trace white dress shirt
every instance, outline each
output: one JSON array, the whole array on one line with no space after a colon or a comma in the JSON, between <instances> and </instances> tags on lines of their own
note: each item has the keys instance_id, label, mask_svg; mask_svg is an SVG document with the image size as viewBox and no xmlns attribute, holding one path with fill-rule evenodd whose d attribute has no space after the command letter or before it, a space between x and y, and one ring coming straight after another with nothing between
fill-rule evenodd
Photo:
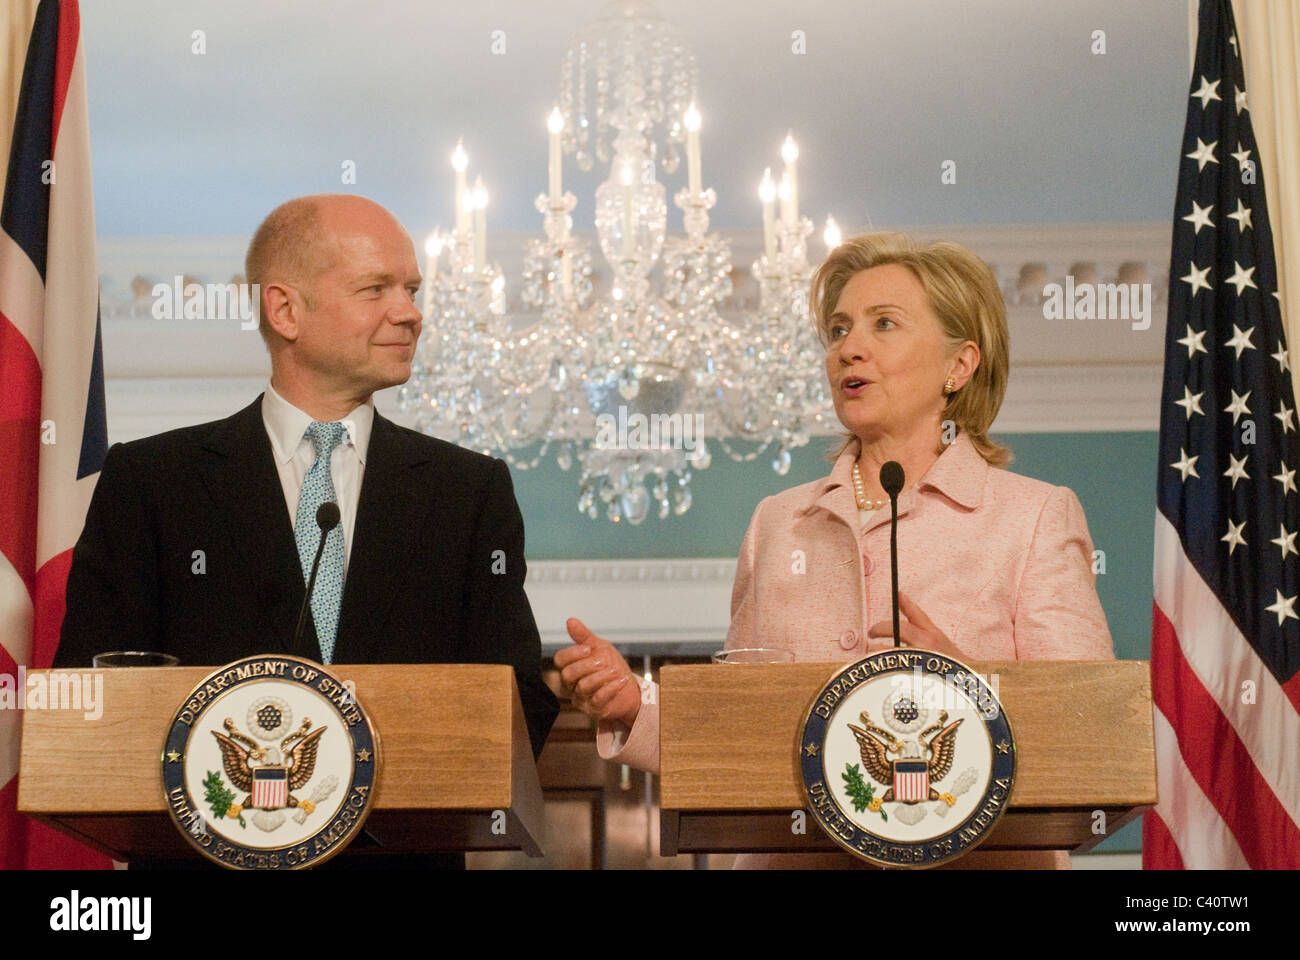
<instances>
[{"instance_id":1,"label":"white dress shirt","mask_svg":"<svg viewBox=\"0 0 1300 960\"><path fill-rule=\"evenodd\" d=\"M291 523L295 521L303 481L315 460L313 445L305 434L313 418L287 401L268 383L262 402L263 422L271 444ZM331 454L331 476L340 512L344 541L345 573L352 543L358 502L374 415L373 399L355 408L342 420L344 428L340 444Z\"/></svg>"}]
</instances>

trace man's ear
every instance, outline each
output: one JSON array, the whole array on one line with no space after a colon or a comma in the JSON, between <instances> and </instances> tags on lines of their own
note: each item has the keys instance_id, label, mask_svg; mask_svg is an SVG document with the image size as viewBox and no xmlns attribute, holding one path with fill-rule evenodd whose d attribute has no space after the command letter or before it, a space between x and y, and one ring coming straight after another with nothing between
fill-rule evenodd
<instances>
[{"instance_id":1,"label":"man's ear","mask_svg":"<svg viewBox=\"0 0 1300 960\"><path fill-rule=\"evenodd\" d=\"M298 290L287 284L276 282L264 286L262 292L263 309L268 325L283 339L291 342L297 340L299 333L299 325L306 306Z\"/></svg>"}]
</instances>

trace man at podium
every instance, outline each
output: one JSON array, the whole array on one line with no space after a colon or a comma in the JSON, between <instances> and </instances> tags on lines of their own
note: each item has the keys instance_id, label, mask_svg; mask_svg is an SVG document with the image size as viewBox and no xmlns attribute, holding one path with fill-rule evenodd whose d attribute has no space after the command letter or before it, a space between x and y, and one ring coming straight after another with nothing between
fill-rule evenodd
<instances>
[{"instance_id":1,"label":"man at podium","mask_svg":"<svg viewBox=\"0 0 1300 960\"><path fill-rule=\"evenodd\" d=\"M524 528L506 464L394 424L374 411L373 392L408 380L422 319L413 299L422 281L410 237L387 210L361 196L325 195L293 199L271 212L248 247L245 278L260 289L260 329L270 354L272 375L264 393L243 410L222 420L111 447L74 554L67 585L67 607L55 667L87 667L96 653L128 649L170 653L186 665L218 665L264 651L293 654L326 663L500 662L514 667L534 753L539 754L559 706L540 676L540 640L524 588ZM304 630L295 631L311 566L323 536L326 540ZM335 502L341 519L331 531L318 527L318 509Z\"/></svg>"},{"instance_id":2,"label":"man at podium","mask_svg":"<svg viewBox=\"0 0 1300 960\"><path fill-rule=\"evenodd\" d=\"M903 467L905 484L898 498L900 642L966 660L1113 659L1111 636L1094 584L1093 547L1081 505L1073 491L1005 471L1012 453L987 436L1005 393L1010 366L1005 304L992 271L977 255L954 243L916 244L903 235L871 234L851 238L832 251L813 279L810 304L826 352L826 371L838 418L846 429L829 476L760 501L741 545L725 647L789 649L797 660L853 661L893 644L889 499L879 481L881 466L892 459ZM648 694L616 649L574 618L567 625L574 643L554 658L575 703L598 720L598 750L604 758L658 772L658 696ZM1068 866L1067 855L974 852L958 866ZM846 855L743 856L738 866L826 866L856 862Z\"/></svg>"}]
</instances>

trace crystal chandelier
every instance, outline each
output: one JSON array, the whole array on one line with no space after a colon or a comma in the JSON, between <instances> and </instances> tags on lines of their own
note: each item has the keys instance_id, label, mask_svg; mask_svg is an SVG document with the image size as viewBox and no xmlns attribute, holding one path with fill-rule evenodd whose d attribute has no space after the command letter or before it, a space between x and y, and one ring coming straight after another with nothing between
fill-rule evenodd
<instances>
[{"instance_id":1,"label":"crystal chandelier","mask_svg":"<svg viewBox=\"0 0 1300 960\"><path fill-rule=\"evenodd\" d=\"M760 290L758 308L729 322L719 311L732 293L730 243L708 228L717 193L701 185L695 58L680 33L640 2L617 2L576 35L564 57L558 105L549 118L549 190L535 199L545 235L527 244L521 290L524 316L508 314L503 271L486 260L485 189L467 182L468 155L459 143L451 161L456 175L456 228L429 237L424 306L426 323L407 384L399 388L398 404L415 415L417 428L482 452L500 454L519 471L537 466L552 450L562 470L579 464L579 512L638 525L654 510L661 519L690 509L692 472L709 467L714 443L735 460L748 461L774 450L773 469L785 475L792 451L832 421L821 347L809 318L807 240L814 226L798 213L797 148L790 137L781 149L786 168L779 187L766 172L761 188L765 249L751 268ZM561 153L572 153L580 170L608 162L610 176L595 190L595 231L607 271L597 274L590 245L572 233L575 196L562 190ZM672 198L682 213L683 235L669 237L666 189L656 173L675 174L685 145L688 184ZM839 242L831 220L826 237L829 246ZM650 279L656 264L662 265L658 285Z\"/></svg>"}]
</instances>

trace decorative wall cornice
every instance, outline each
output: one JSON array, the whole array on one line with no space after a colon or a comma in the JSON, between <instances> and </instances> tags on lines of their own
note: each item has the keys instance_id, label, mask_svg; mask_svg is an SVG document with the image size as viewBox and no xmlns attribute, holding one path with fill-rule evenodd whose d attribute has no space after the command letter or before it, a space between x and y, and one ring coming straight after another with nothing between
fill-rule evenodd
<instances>
[{"instance_id":1,"label":"decorative wall cornice","mask_svg":"<svg viewBox=\"0 0 1300 960\"><path fill-rule=\"evenodd\" d=\"M994 433L1156 430L1164 345L1165 297L1170 228L1165 222L1132 224L1033 224L960 227L919 227L908 230L918 240L953 239L976 251L992 264L1007 297L1013 372ZM176 274L208 282L225 282L241 271L246 237L107 237L99 240L110 439L125 440L224 416L245 405L265 384L270 366L258 332L240 329L239 321L153 320L149 299L132 300L132 280L170 283ZM1123 276L1145 278L1156 295L1149 329L1135 330L1130 320L1047 320L1039 302L1044 282L1061 282L1071 270L1105 283ZM724 231L732 241L737 293L732 312L752 297L748 267L761 246L761 230ZM494 233L490 254L517 281L527 234ZM409 422L388 391L376 396L380 411L400 422Z\"/></svg>"},{"instance_id":2,"label":"decorative wall cornice","mask_svg":"<svg viewBox=\"0 0 1300 960\"><path fill-rule=\"evenodd\" d=\"M544 561L530 563L525 587L545 647L558 648L571 642L564 624L569 617L579 617L590 629L629 652L653 650L661 654L676 652L710 652L722 647L730 620L730 599L736 564L735 558L688 558L620 560Z\"/></svg>"},{"instance_id":3,"label":"decorative wall cornice","mask_svg":"<svg viewBox=\"0 0 1300 960\"><path fill-rule=\"evenodd\" d=\"M539 586L643 583L648 584L684 583L715 584L722 581L729 587L733 579L736 565L735 559L692 558L683 560L663 559L552 561L538 561L529 566L526 584Z\"/></svg>"}]
</instances>

